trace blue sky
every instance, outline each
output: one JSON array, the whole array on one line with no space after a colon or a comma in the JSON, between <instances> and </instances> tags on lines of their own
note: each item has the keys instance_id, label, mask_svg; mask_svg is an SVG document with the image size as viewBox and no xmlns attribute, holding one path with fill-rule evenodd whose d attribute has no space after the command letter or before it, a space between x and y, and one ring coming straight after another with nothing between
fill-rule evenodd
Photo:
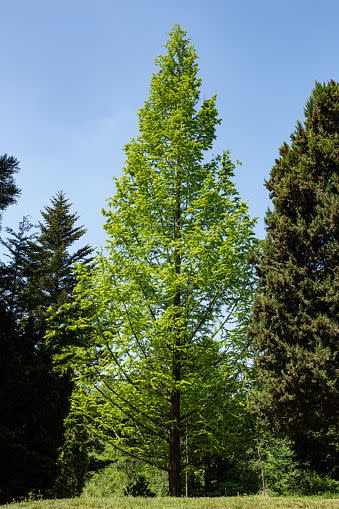
<instances>
[{"instance_id":1,"label":"blue sky","mask_svg":"<svg viewBox=\"0 0 339 509\"><path fill-rule=\"evenodd\" d=\"M282 142L288 139L297 119L302 119L304 105L316 81L339 80L338 56L339 52L339 1L274 0L268 1L186 0L166 2L127 0L122 2L105 0L0 0L1 16L0 45L1 78L0 83L0 153L13 154L21 160L21 171L17 178L22 194L17 205L10 207L4 215L3 226L15 227L23 215L30 215L32 222L38 222L40 210L59 189L64 189L88 230L86 241L98 247L104 242L101 211L106 199L114 193L113 175L120 176L124 160L123 146L137 131L137 110L147 98L150 74L155 70L153 59L159 54L173 24L178 23L187 31L199 55L204 97L217 93L217 104L222 120L214 152L230 149L233 158L241 160L243 164L237 173L236 180L241 196L249 203L251 215L259 216L257 231L259 237L265 236L263 219L269 203L264 181L268 176Z\"/></svg>"}]
</instances>

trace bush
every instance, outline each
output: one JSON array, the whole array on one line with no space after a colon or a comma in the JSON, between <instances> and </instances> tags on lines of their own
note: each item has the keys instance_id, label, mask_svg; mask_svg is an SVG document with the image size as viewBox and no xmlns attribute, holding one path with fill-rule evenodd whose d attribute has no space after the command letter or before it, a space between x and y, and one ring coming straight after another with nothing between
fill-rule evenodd
<instances>
[{"instance_id":1,"label":"bush","mask_svg":"<svg viewBox=\"0 0 339 509\"><path fill-rule=\"evenodd\" d=\"M339 481L331 478L327 476L321 476L316 472L307 469L305 470L300 470L299 474L298 485L300 494L306 495L320 495L324 496L329 495L339 495Z\"/></svg>"},{"instance_id":2,"label":"bush","mask_svg":"<svg viewBox=\"0 0 339 509\"><path fill-rule=\"evenodd\" d=\"M142 496L146 497L163 496L168 495L168 482L166 473L155 468L137 461L122 456L118 457L113 451L112 456L112 463L104 468L92 474L88 479L81 495L94 497L121 496L127 495L132 496Z\"/></svg>"},{"instance_id":3,"label":"bush","mask_svg":"<svg viewBox=\"0 0 339 509\"><path fill-rule=\"evenodd\" d=\"M276 495L313 495L336 494L339 492L339 481L331 478L325 475L321 475L313 470L307 465L301 465L295 458L293 443L290 439L278 437L267 433L258 443L257 452L257 459L254 463L255 468L261 481L261 492Z\"/></svg>"},{"instance_id":4,"label":"bush","mask_svg":"<svg viewBox=\"0 0 339 509\"><path fill-rule=\"evenodd\" d=\"M155 497L156 495L155 493L151 491L148 480L146 479L144 475L140 474L142 475L138 475L136 480L128 484L124 490L124 495L128 496L139 497L137 496L144 497Z\"/></svg>"}]
</instances>

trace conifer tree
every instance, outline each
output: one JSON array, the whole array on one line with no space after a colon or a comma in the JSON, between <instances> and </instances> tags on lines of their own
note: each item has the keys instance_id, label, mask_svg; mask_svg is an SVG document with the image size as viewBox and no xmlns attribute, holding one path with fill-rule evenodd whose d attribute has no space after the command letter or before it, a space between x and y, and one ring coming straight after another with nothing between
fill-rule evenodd
<instances>
[{"instance_id":1,"label":"conifer tree","mask_svg":"<svg viewBox=\"0 0 339 509\"><path fill-rule=\"evenodd\" d=\"M338 349L339 237L339 84L333 81L323 84L317 83L306 105L304 123L298 123L291 137L290 145L283 143L267 184L273 204L273 210L268 212L266 218L267 236L262 246L258 267L259 281L250 333L256 354L256 364L258 375L255 407L262 420L268 422L278 430L290 433L305 451L310 446L309 441L313 435L313 451L309 451L309 458L329 454L323 444L326 433L332 440L339 421L339 353ZM322 434L323 442L315 441Z\"/></svg>"},{"instance_id":2,"label":"conifer tree","mask_svg":"<svg viewBox=\"0 0 339 509\"><path fill-rule=\"evenodd\" d=\"M225 415L230 421L244 401L240 378L245 369L238 356L242 338L239 327L251 296L252 272L248 259L253 247L253 223L232 182L235 167L227 152L207 161L207 155L213 144L218 117L214 97L201 101L196 52L181 27L175 26L166 45L167 52L156 60L158 71L152 76L149 97L139 112L139 136L125 146L126 163L122 177L116 181L116 193L109 203L110 208L106 211L107 255L100 256L91 270L80 268L74 303L59 310L61 328L51 326L51 342L61 334L77 332L77 338L62 358L63 365L70 359L77 381L76 410L82 413L90 430L132 457L148 462L169 472L169 494L180 497L183 469L189 470L194 455L201 458L208 452L219 451L225 430L221 428Z\"/></svg>"},{"instance_id":3,"label":"conifer tree","mask_svg":"<svg viewBox=\"0 0 339 509\"><path fill-rule=\"evenodd\" d=\"M6 233L9 235L7 239L0 242L6 250L5 257L8 263L0 262L0 284L1 300L5 306L8 313L12 316L14 321L19 329L23 327L23 315L27 310L27 303L24 297L27 283L26 273L31 254L31 244L36 238L36 232L32 230L33 226L26 215L19 224L19 227L17 232L10 228L6 228Z\"/></svg>"},{"instance_id":4,"label":"conifer tree","mask_svg":"<svg viewBox=\"0 0 339 509\"><path fill-rule=\"evenodd\" d=\"M74 282L73 270L76 263L87 261L91 251L89 245L72 251L74 243L85 233L85 228L76 226L77 214L71 212L70 205L63 192L59 192L42 212L43 221L39 225L39 232L31 234L31 226L26 218L20 223L18 233L8 229L9 237L3 244L7 248L8 262L0 264L0 305L3 312L0 336L0 357L1 361L0 396L2 408L0 438L0 500L6 501L26 495L29 491L61 495L62 479L58 485L57 493L52 491L56 479L65 469L57 460L65 438L66 448L71 447L74 460L72 467L75 472L87 465L87 456L82 444L72 442L71 438L80 435L67 424L67 437L64 421L68 414L73 384L68 373L59 376L52 371L53 356L61 345L47 344L44 338L49 307L57 307L71 298ZM84 458L83 466L79 466L81 457ZM72 458L67 454L68 466ZM80 489L80 479L75 488ZM67 495L71 494L68 486Z\"/></svg>"},{"instance_id":5,"label":"conifer tree","mask_svg":"<svg viewBox=\"0 0 339 509\"><path fill-rule=\"evenodd\" d=\"M8 240L1 242L7 250L7 263L0 262L0 404L1 408L0 419L0 503L4 503L15 498L25 495L29 490L36 471L36 463L43 459L33 452L30 442L28 430L32 412L32 403L33 397L31 379L31 370L34 363L34 347L24 333L27 308L23 296L26 283L23 273L29 250L28 245L35 235L31 233L31 225L25 217L19 224L18 233L7 227Z\"/></svg>"},{"instance_id":6,"label":"conifer tree","mask_svg":"<svg viewBox=\"0 0 339 509\"><path fill-rule=\"evenodd\" d=\"M0 157L0 229L1 227L2 212L10 205L16 202L16 199L20 193L20 189L16 185L14 179L14 174L18 172L19 168L19 161L15 157L5 154Z\"/></svg>"},{"instance_id":7,"label":"conifer tree","mask_svg":"<svg viewBox=\"0 0 339 509\"><path fill-rule=\"evenodd\" d=\"M41 314L44 321L45 313L49 306L58 307L71 296L75 282L74 269L76 264L82 262L88 262L92 249L88 244L72 252L73 245L87 232L83 226L75 226L79 218L77 214L71 212L71 205L63 192L59 191L51 200L51 205L47 206L41 211L42 219L39 223L39 232L37 240L31 244L31 257L28 276L30 285L28 291L36 300L37 316Z\"/></svg>"},{"instance_id":8,"label":"conifer tree","mask_svg":"<svg viewBox=\"0 0 339 509\"><path fill-rule=\"evenodd\" d=\"M83 468L80 460L83 456L83 463L87 465L87 454L80 440L73 442L66 436L80 436L76 429L72 430L68 424L66 430L65 423L70 407L70 402L73 386L69 372L57 375L52 369L53 357L61 348L64 338L60 335L57 342L46 342L44 338L50 309L56 309L62 304L70 300L72 295L75 282L74 271L76 263L88 264L92 250L89 244L74 250L74 244L87 232L83 226L77 226L78 214L71 212L71 205L64 192L60 191L51 200L51 204L41 211L42 219L39 223L39 231L36 241L30 243L30 258L26 271L28 284L26 289L26 293L29 300L32 332L35 338L40 372L40 384L43 379L48 388L40 387L40 399L37 410L40 415L39 428L50 431L49 449L50 453L50 461L53 467L47 486L53 494L59 496L72 495L68 485L63 493L61 487L66 485L71 480L59 477L65 473L65 467L58 457L66 458L69 464L70 459L66 448L72 448L74 460L80 464L72 464L73 472ZM75 486L80 486L80 478ZM78 487L73 494L78 494Z\"/></svg>"}]
</instances>

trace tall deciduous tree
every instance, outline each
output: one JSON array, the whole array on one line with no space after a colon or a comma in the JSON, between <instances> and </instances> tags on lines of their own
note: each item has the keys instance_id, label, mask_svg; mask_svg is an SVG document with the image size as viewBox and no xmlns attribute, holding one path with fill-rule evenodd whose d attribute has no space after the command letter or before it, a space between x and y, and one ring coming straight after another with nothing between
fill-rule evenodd
<instances>
[{"instance_id":1,"label":"tall deciduous tree","mask_svg":"<svg viewBox=\"0 0 339 509\"><path fill-rule=\"evenodd\" d=\"M322 442L318 442L317 450L309 451L309 457L320 458L322 449L325 456L330 454L324 447L324 437L327 432L333 441L333 432L339 421L339 353L338 348L339 242L339 84L333 81L326 84L317 83L305 108L305 123L298 123L291 137L291 144L283 144L266 186L273 202L273 210L266 215L267 237L263 243L259 264L259 284L250 332L256 352L256 362L258 373L258 387L255 399L255 404L258 414L277 429L291 432L305 451L310 446L308 432L315 438L317 433L323 433Z\"/></svg>"},{"instance_id":2,"label":"tall deciduous tree","mask_svg":"<svg viewBox=\"0 0 339 509\"><path fill-rule=\"evenodd\" d=\"M66 352L63 361L70 355L78 387L76 410L82 411L93 433L100 433L116 447L133 456L169 472L170 495L180 496L182 470L189 467L193 456L217 451L221 442L223 415L233 415L245 396L239 390L246 367L239 358L243 338L238 328L250 299L252 278L248 257L253 248L252 220L248 217L247 206L240 200L232 180L235 167L227 152L207 161L207 152L211 149L218 120L214 97L201 101L196 52L181 27L175 26L166 45L167 53L156 60L159 71L152 76L149 97L139 112L139 136L125 146L126 163L122 177L116 181L116 192L106 211L107 253L99 257L91 270L80 268L75 303L58 311L63 315L62 326L50 332L51 340L66 329L71 334L76 329L78 342ZM76 316L80 308L83 315L80 319Z\"/></svg>"}]
</instances>

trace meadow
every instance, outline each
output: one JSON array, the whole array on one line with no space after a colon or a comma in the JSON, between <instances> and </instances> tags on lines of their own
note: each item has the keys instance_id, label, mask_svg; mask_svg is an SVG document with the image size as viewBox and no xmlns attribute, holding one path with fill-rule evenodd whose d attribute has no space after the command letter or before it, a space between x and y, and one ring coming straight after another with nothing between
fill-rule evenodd
<instances>
[{"instance_id":1,"label":"meadow","mask_svg":"<svg viewBox=\"0 0 339 509\"><path fill-rule=\"evenodd\" d=\"M152 498L126 497L116 498L112 497L106 498L88 498L82 497L70 499L46 500L29 501L17 503L11 503L0 507L8 509L339 509L339 498L303 497L277 497L255 496L240 496L238 497L196 498Z\"/></svg>"}]
</instances>

